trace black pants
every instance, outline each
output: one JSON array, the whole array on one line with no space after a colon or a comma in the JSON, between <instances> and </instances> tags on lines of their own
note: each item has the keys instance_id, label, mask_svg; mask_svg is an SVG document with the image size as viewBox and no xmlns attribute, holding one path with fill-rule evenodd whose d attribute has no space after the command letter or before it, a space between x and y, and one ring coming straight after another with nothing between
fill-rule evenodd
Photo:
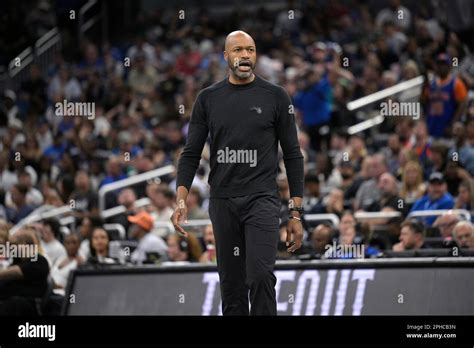
<instances>
[{"instance_id":1,"label":"black pants","mask_svg":"<svg viewBox=\"0 0 474 348\"><path fill-rule=\"evenodd\" d=\"M250 315L276 315L276 297L275 290L276 278L273 272L276 256L279 237L279 214L281 203L277 190L266 193L257 193L245 196L228 198L211 198L209 204L209 213L213 226L216 243L217 269L219 273L223 315L249 315L249 297L251 306Z\"/></svg>"}]
</instances>

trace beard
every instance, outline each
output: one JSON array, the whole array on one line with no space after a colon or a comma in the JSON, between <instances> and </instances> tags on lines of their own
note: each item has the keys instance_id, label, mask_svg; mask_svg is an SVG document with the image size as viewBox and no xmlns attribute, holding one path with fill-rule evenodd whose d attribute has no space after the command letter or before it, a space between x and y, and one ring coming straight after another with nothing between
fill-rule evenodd
<instances>
[{"instance_id":1,"label":"beard","mask_svg":"<svg viewBox=\"0 0 474 348\"><path fill-rule=\"evenodd\" d=\"M253 62L249 60L245 61L238 61L236 58L235 63L230 61L228 61L228 65L235 77L242 80L250 78L252 76L255 66ZM248 68L249 69L244 71L239 68L240 67L242 63L246 63L249 64Z\"/></svg>"}]
</instances>

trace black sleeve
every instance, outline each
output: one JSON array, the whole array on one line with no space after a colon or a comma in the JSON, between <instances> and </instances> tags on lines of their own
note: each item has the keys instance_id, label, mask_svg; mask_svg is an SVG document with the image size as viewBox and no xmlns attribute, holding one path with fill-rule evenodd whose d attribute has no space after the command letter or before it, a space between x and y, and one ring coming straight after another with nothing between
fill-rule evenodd
<instances>
[{"instance_id":1,"label":"black sleeve","mask_svg":"<svg viewBox=\"0 0 474 348\"><path fill-rule=\"evenodd\" d=\"M38 258L36 261L32 259L28 259L27 261L21 262L18 265L22 271L23 277L26 281L32 282L44 280L46 279L49 273L49 267L48 262L45 258L38 254Z\"/></svg>"},{"instance_id":2,"label":"black sleeve","mask_svg":"<svg viewBox=\"0 0 474 348\"><path fill-rule=\"evenodd\" d=\"M183 186L189 191L201 158L203 148L209 132L205 110L203 106L203 97L201 92L198 96L194 104L191 117L186 144L180 158L178 166L177 179L176 187Z\"/></svg>"},{"instance_id":3,"label":"black sleeve","mask_svg":"<svg viewBox=\"0 0 474 348\"><path fill-rule=\"evenodd\" d=\"M281 88L279 99L279 111L277 123L277 133L283 153L283 157L288 179L290 194L291 197L303 197L304 177L304 163L298 140L294 114L294 108L290 98L286 92Z\"/></svg>"}]
</instances>

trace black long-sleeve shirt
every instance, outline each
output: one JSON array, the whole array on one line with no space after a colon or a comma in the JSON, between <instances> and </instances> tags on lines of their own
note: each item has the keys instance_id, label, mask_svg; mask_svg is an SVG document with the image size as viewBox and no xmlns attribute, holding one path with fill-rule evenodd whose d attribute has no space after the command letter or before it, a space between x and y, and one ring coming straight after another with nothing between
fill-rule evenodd
<instances>
[{"instance_id":1,"label":"black long-sleeve shirt","mask_svg":"<svg viewBox=\"0 0 474 348\"><path fill-rule=\"evenodd\" d=\"M291 99L283 88L256 76L252 82L242 85L231 84L227 78L201 91L198 95L194 105L190 121L187 141L179 161L177 177L177 187L184 186L189 190L198 166L204 145L210 133L210 171L209 180L211 197L233 197L271 190L277 188L276 179L278 171L278 141L282 147L291 197L302 197L304 177L303 158L298 141Z\"/></svg>"}]
</instances>

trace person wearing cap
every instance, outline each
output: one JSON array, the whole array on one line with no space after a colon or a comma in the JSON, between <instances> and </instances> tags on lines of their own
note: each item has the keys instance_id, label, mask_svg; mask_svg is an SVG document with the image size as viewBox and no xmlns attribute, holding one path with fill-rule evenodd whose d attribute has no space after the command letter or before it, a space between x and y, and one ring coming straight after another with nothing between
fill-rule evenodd
<instances>
[{"instance_id":1,"label":"person wearing cap","mask_svg":"<svg viewBox=\"0 0 474 348\"><path fill-rule=\"evenodd\" d=\"M428 193L424 196L416 201L410 211L410 213L417 211L438 210L448 209L452 209L454 205L454 200L452 196L447 191L447 186L445 178L443 174L439 172L433 172L429 178ZM424 218L425 223L430 226L432 225L436 218L435 216L432 216Z\"/></svg>"},{"instance_id":2,"label":"person wearing cap","mask_svg":"<svg viewBox=\"0 0 474 348\"><path fill-rule=\"evenodd\" d=\"M131 255L131 262L140 264L143 263L147 260L147 254L158 253L162 258L167 256L167 246L163 239L151 232L154 225L153 217L146 211L142 211L133 216L129 216L128 220L132 225L130 228L130 237L138 240L138 246Z\"/></svg>"},{"instance_id":3,"label":"person wearing cap","mask_svg":"<svg viewBox=\"0 0 474 348\"><path fill-rule=\"evenodd\" d=\"M451 57L445 53L440 53L436 59L435 70L436 76L425 88L422 94L422 101L426 107L426 120L430 136L437 137L445 137L450 133L447 133L453 122L460 120L461 115L466 110L467 89L462 80L451 73L451 66L452 64Z\"/></svg>"}]
</instances>

